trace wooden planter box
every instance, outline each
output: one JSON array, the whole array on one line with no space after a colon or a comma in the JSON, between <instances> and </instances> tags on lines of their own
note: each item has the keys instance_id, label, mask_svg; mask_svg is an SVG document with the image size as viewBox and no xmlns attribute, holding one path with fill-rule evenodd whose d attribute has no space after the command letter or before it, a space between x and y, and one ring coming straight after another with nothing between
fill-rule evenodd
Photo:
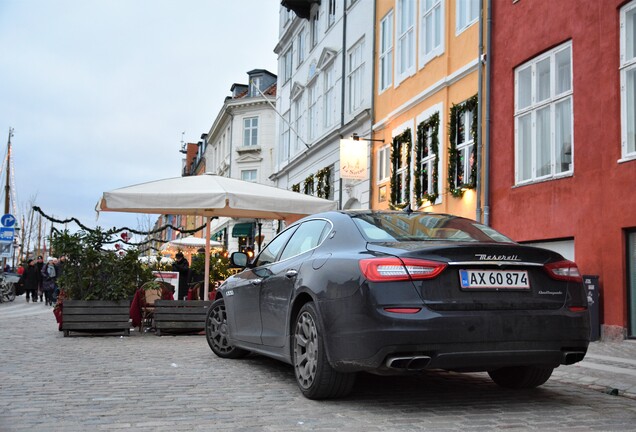
<instances>
[{"instance_id":1,"label":"wooden planter box","mask_svg":"<svg viewBox=\"0 0 636 432\"><path fill-rule=\"evenodd\" d=\"M96 301L64 300L62 311L63 320L62 325L62 329L64 333L64 337L67 337L71 331L76 332L103 333L118 332L122 332L126 335L130 335L130 325L129 321L130 307L130 301L124 301L119 302L111 301Z\"/></svg>"},{"instance_id":2,"label":"wooden planter box","mask_svg":"<svg viewBox=\"0 0 636 432\"><path fill-rule=\"evenodd\" d=\"M205 322L208 309L213 301L191 300L155 300L154 325L156 329L156 335L161 336L162 332L168 332L191 333L201 331L205 329Z\"/></svg>"}]
</instances>

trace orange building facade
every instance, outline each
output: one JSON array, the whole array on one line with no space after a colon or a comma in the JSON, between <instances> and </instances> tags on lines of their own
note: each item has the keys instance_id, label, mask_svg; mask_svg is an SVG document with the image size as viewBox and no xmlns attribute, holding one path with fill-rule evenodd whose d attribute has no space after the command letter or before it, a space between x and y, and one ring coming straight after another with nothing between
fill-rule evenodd
<instances>
[{"instance_id":1,"label":"orange building facade","mask_svg":"<svg viewBox=\"0 0 636 432\"><path fill-rule=\"evenodd\" d=\"M477 103L479 64L479 1L433 0L377 0L376 5L376 51L374 89L371 191L370 207L374 209L400 208L408 204L415 209L456 214L474 219L476 215L477 153Z\"/></svg>"}]
</instances>

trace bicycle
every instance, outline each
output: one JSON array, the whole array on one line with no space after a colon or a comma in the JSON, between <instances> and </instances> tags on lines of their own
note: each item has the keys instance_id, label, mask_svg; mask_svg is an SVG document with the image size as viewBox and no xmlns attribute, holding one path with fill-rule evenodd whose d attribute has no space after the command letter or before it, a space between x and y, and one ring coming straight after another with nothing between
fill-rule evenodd
<instances>
[{"instance_id":1,"label":"bicycle","mask_svg":"<svg viewBox=\"0 0 636 432\"><path fill-rule=\"evenodd\" d=\"M0 303L5 302L11 302L15 300L16 294L15 283L19 280L19 276L10 274L4 274L3 272L0 276Z\"/></svg>"}]
</instances>

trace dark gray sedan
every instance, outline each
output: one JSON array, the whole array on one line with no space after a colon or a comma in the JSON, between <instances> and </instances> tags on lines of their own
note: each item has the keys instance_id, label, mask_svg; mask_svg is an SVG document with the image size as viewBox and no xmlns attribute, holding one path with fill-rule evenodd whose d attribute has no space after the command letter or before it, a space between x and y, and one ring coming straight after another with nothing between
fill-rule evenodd
<instances>
[{"instance_id":1,"label":"dark gray sedan","mask_svg":"<svg viewBox=\"0 0 636 432\"><path fill-rule=\"evenodd\" d=\"M239 358L253 351L292 364L300 390L311 399L342 397L351 392L356 372L365 371L379 374L416 373L428 368L470 372L487 371L495 383L508 388L532 388L547 382L554 368L583 360L588 346L590 329L585 290L576 264L549 250L519 245L491 228L467 219L445 214L370 210L326 212L302 219L283 231L250 263L245 254L233 253L232 262L245 269L223 282L206 320L207 341L215 354L224 358Z\"/></svg>"}]
</instances>

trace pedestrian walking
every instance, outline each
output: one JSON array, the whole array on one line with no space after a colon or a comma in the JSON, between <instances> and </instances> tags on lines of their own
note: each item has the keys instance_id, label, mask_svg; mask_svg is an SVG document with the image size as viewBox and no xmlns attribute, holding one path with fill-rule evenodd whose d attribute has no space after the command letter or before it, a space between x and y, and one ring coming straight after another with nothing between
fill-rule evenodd
<instances>
[{"instance_id":1,"label":"pedestrian walking","mask_svg":"<svg viewBox=\"0 0 636 432\"><path fill-rule=\"evenodd\" d=\"M46 305L53 305L53 293L55 289L55 281L57 276L56 269L57 259L55 258L49 257L46 264L43 267L41 271L42 279L42 289L44 294Z\"/></svg>"},{"instance_id":2,"label":"pedestrian walking","mask_svg":"<svg viewBox=\"0 0 636 432\"><path fill-rule=\"evenodd\" d=\"M44 293L43 294L42 283L43 279L42 278L41 272L44 265L43 258L40 254L38 257L37 255L36 265L38 273L38 291L39 301L42 302Z\"/></svg>"},{"instance_id":3,"label":"pedestrian walking","mask_svg":"<svg viewBox=\"0 0 636 432\"><path fill-rule=\"evenodd\" d=\"M20 284L24 287L26 294L26 300L27 304L31 299L33 302L37 302L37 294L39 277L38 276L36 264L33 259L28 259L26 267L18 282Z\"/></svg>"}]
</instances>

